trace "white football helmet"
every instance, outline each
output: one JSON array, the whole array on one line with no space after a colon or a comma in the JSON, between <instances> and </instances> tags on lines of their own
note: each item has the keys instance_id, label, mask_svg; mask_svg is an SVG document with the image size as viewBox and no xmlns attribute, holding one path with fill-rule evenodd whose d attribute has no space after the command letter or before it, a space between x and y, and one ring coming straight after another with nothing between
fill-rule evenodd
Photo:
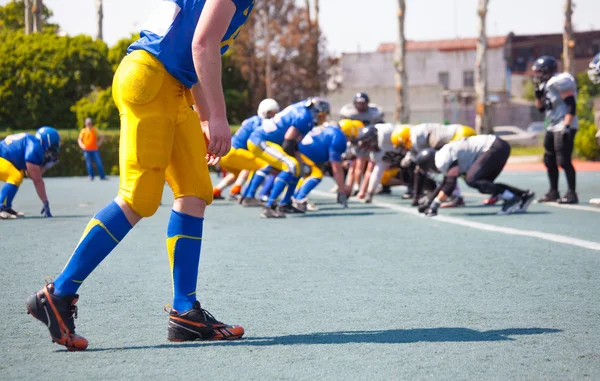
<instances>
[{"instance_id":1,"label":"white football helmet","mask_svg":"<svg viewBox=\"0 0 600 381\"><path fill-rule=\"evenodd\" d=\"M257 115L262 119L267 119L268 117L268 113L271 112L278 113L280 110L280 106L276 100L268 98L262 101L259 105Z\"/></svg>"}]
</instances>

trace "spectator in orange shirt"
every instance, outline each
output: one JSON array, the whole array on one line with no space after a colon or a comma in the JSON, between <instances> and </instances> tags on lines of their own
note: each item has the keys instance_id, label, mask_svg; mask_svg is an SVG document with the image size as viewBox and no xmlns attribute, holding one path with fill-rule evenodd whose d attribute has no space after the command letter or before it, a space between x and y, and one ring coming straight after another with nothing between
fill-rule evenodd
<instances>
[{"instance_id":1,"label":"spectator in orange shirt","mask_svg":"<svg viewBox=\"0 0 600 381\"><path fill-rule=\"evenodd\" d=\"M91 118L86 118L85 122L85 126L81 131L78 139L78 143L84 154L86 165L90 180L94 180L93 162L95 162L98 173L101 180L106 180L106 179L102 162L98 149L102 145L104 138L96 129L93 125L93 122Z\"/></svg>"}]
</instances>

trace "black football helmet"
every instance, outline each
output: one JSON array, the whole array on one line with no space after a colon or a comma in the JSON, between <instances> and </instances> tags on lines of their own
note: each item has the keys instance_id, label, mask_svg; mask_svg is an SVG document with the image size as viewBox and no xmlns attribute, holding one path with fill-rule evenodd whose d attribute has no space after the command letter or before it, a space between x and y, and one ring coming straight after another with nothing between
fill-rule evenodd
<instances>
[{"instance_id":1,"label":"black football helmet","mask_svg":"<svg viewBox=\"0 0 600 381\"><path fill-rule=\"evenodd\" d=\"M370 125L365 127L360 130L356 139L356 143L359 148L363 150L369 151L378 150L378 135L377 130L374 126Z\"/></svg>"},{"instance_id":2,"label":"black football helmet","mask_svg":"<svg viewBox=\"0 0 600 381\"><path fill-rule=\"evenodd\" d=\"M366 93L362 92L360 92L355 95L353 103L356 109L360 112L364 112L368 111L370 101L369 97Z\"/></svg>"},{"instance_id":3,"label":"black football helmet","mask_svg":"<svg viewBox=\"0 0 600 381\"><path fill-rule=\"evenodd\" d=\"M531 70L534 72L534 82L539 85L539 84L547 82L558 70L558 64L555 58L551 56L540 56L534 63Z\"/></svg>"},{"instance_id":4,"label":"black football helmet","mask_svg":"<svg viewBox=\"0 0 600 381\"><path fill-rule=\"evenodd\" d=\"M417 155L416 162L420 169L426 172L432 171L439 172L435 164L435 159L436 149L428 148L423 150Z\"/></svg>"}]
</instances>

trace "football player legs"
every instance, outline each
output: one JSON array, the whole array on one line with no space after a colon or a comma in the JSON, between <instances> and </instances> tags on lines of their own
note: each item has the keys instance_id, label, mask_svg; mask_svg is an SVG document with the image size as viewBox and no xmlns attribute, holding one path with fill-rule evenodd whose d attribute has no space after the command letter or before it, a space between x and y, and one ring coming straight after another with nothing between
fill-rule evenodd
<instances>
[{"instance_id":1,"label":"football player legs","mask_svg":"<svg viewBox=\"0 0 600 381\"><path fill-rule=\"evenodd\" d=\"M267 163L275 169L281 171L275 180L273 187L266 205L266 210L273 210L275 202L278 198L288 186L294 189L300 174L300 169L298 161L293 157L284 152L283 148L275 143L263 141L259 142L248 141L250 152Z\"/></svg>"},{"instance_id":2,"label":"football player legs","mask_svg":"<svg viewBox=\"0 0 600 381\"><path fill-rule=\"evenodd\" d=\"M294 199L300 204L308 201L308 196L312 190L319 185L323 178L323 173L321 169L313 162L309 158L302 154L302 159L305 164L310 167L311 171L307 177L303 179L302 183L296 191L294 195Z\"/></svg>"},{"instance_id":3,"label":"football player legs","mask_svg":"<svg viewBox=\"0 0 600 381\"><path fill-rule=\"evenodd\" d=\"M257 158L251 153L248 150L232 148L226 156L222 158L220 163L221 167L235 176L234 181L239 185L231 191L232 195L240 192L241 186L248 176L249 172L255 172L266 166L265 162ZM223 184L219 184L215 189L223 190L219 186ZM246 176L242 176L243 173Z\"/></svg>"},{"instance_id":4,"label":"football player legs","mask_svg":"<svg viewBox=\"0 0 600 381\"><path fill-rule=\"evenodd\" d=\"M126 57L115 75L113 95L121 114L120 167L120 188L117 198L95 215L86 228L81 239L67 264L54 283L40 291L55 305L70 309L77 300L76 292L82 283L100 263L118 244L141 218L153 215L159 206L165 179L172 188L176 199L169 223L167 244L173 279L174 308L179 311L188 311L194 302L202 233L204 208L212 201L212 189L206 159L206 149L198 115L189 107L193 102L188 91L164 69L161 63L148 53L137 51ZM62 322L59 331L50 331L54 340L72 350L79 350L87 348L87 340L74 334L74 325ZM37 318L40 306L35 294L28 299L29 309Z\"/></svg>"},{"instance_id":5,"label":"football player legs","mask_svg":"<svg viewBox=\"0 0 600 381\"><path fill-rule=\"evenodd\" d=\"M517 211L522 212L526 211L533 198L534 194L527 190L523 190L506 184L493 182L500 175L510 155L510 145L505 141L498 138L494 142L489 150L481 155L473 164L466 173L465 180L467 185L476 189L483 194L489 194L493 197L499 198L506 201L500 214L509 214Z\"/></svg>"},{"instance_id":6,"label":"football player legs","mask_svg":"<svg viewBox=\"0 0 600 381\"><path fill-rule=\"evenodd\" d=\"M5 183L0 191L0 219L14 218L17 217L5 211L5 209L12 209L12 202L23 180L24 176L22 172L15 168L13 164L7 160L0 157L0 181L6 182Z\"/></svg>"}]
</instances>

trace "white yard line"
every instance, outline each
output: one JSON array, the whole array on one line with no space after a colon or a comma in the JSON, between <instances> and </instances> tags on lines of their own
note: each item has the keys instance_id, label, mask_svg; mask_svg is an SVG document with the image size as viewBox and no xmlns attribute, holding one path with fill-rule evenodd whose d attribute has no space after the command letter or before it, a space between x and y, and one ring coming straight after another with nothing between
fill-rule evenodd
<instances>
[{"instance_id":1,"label":"white yard line","mask_svg":"<svg viewBox=\"0 0 600 381\"><path fill-rule=\"evenodd\" d=\"M504 227L467 220L460 218L439 215L433 218L435 221L468 227L480 230L493 232L516 236L523 236L537 238L545 240L593 250L600 251L600 242L589 241L566 236L530 230L526 230ZM392 204L374 201L372 205L396 211L402 213L422 217L415 208L408 207ZM314 195L327 198L334 198L337 197L333 194L320 191L312 191Z\"/></svg>"},{"instance_id":2,"label":"white yard line","mask_svg":"<svg viewBox=\"0 0 600 381\"><path fill-rule=\"evenodd\" d=\"M568 205L559 204L555 202L545 203L547 205L559 208L576 210L600 213L600 208L591 206L577 205ZM488 198L489 196L477 193L471 192L461 192L463 196L469 197L473 197Z\"/></svg>"}]
</instances>

